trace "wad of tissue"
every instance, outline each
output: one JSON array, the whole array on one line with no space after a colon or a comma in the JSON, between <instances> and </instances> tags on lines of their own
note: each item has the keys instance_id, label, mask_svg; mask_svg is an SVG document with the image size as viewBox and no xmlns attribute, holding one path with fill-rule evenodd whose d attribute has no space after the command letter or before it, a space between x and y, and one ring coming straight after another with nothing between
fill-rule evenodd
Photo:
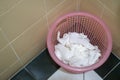
<instances>
[{"instance_id":1,"label":"wad of tissue","mask_svg":"<svg viewBox=\"0 0 120 80\"><path fill-rule=\"evenodd\" d=\"M89 39L88 39L87 35L83 34L85 33L70 32L63 34L63 36L64 37L60 38L60 33L58 30L57 37L58 44L55 45L55 54L59 60L60 60L64 63L69 65L73 67L82 67L89 66L95 63L99 60L99 58L101 55L100 51L98 47L99 46L95 46L91 44Z\"/></svg>"}]
</instances>

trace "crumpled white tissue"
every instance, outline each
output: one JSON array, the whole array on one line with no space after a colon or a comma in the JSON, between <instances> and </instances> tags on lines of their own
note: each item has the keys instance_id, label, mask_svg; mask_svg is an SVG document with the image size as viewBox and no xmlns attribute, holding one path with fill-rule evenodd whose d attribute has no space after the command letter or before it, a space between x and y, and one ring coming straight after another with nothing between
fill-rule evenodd
<instances>
[{"instance_id":1,"label":"crumpled white tissue","mask_svg":"<svg viewBox=\"0 0 120 80\"><path fill-rule=\"evenodd\" d=\"M83 34L85 33L70 32L63 34L63 36L64 37L60 38L60 32L58 31L57 37L58 43L59 44L55 45L55 53L59 60L63 61L64 63L74 67L82 67L89 66L95 63L99 60L99 58L101 55L100 51L97 46L95 46L91 44L89 39L86 37L88 36Z\"/></svg>"}]
</instances>

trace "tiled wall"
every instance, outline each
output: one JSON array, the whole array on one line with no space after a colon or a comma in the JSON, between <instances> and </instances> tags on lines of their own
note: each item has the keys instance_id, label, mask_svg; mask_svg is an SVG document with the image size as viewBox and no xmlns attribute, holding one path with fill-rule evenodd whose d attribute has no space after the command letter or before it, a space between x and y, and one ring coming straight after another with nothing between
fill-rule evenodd
<instances>
[{"instance_id":1,"label":"tiled wall","mask_svg":"<svg viewBox=\"0 0 120 80\"><path fill-rule=\"evenodd\" d=\"M9 0L0 0L0 80L5 80L14 73L22 67L29 61L34 57L38 55L39 52L46 48L46 36L51 24L55 21L57 17L61 16L68 13L78 11L83 11L91 13L102 18L107 24L109 26L112 33L113 39L113 52L118 55L120 56L120 36L119 38L120 30L120 22L119 24L120 18L120 14L119 16L120 10L120 1L118 0Z\"/></svg>"},{"instance_id":2,"label":"tiled wall","mask_svg":"<svg viewBox=\"0 0 120 80\"><path fill-rule=\"evenodd\" d=\"M0 80L6 80L7 78L13 74L22 67L29 61L34 57L38 55L45 47L46 49L46 36L48 32L49 26L52 22L53 23L56 18L67 13L76 11L76 6L77 0L9 0L0 0Z\"/></svg>"},{"instance_id":3,"label":"tiled wall","mask_svg":"<svg viewBox=\"0 0 120 80\"><path fill-rule=\"evenodd\" d=\"M96 15L97 16L98 16L104 20L104 21L108 26L112 34L113 42L113 51L112 49L113 53L114 53L120 57L120 36L119 38L120 32L120 0L81 0L80 3L79 7L80 9L78 10L83 11L85 11Z\"/></svg>"}]
</instances>

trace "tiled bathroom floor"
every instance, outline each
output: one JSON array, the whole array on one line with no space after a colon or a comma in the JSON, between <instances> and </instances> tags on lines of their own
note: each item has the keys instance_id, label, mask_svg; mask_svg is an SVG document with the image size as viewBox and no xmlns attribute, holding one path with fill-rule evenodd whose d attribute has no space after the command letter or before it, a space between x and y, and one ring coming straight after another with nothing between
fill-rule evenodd
<instances>
[{"instance_id":1,"label":"tiled bathroom floor","mask_svg":"<svg viewBox=\"0 0 120 80\"><path fill-rule=\"evenodd\" d=\"M109 58L102 66L95 70L89 71L84 73L78 74L73 74L68 72L61 68L53 61L49 55L47 48L46 50L45 50L38 56L26 66L20 71L17 74L10 78L10 80L120 80L120 59L118 59L114 54L113 56L112 52Z\"/></svg>"},{"instance_id":2,"label":"tiled bathroom floor","mask_svg":"<svg viewBox=\"0 0 120 80\"><path fill-rule=\"evenodd\" d=\"M57 70L48 80L103 80L95 71L91 71L79 74L73 74L68 72L61 68Z\"/></svg>"}]
</instances>

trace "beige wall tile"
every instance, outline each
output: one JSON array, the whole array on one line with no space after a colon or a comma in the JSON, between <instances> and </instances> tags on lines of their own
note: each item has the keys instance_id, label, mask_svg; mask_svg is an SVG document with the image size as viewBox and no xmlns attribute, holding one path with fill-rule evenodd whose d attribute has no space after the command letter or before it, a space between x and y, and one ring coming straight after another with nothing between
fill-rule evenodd
<instances>
[{"instance_id":1,"label":"beige wall tile","mask_svg":"<svg viewBox=\"0 0 120 80\"><path fill-rule=\"evenodd\" d=\"M75 12L76 10L76 0L65 0L65 2L59 6L58 6L51 12L47 15L48 19L48 24L50 25L59 17L71 12ZM71 6L71 4L72 4L72 5Z\"/></svg>"},{"instance_id":2,"label":"beige wall tile","mask_svg":"<svg viewBox=\"0 0 120 80\"><path fill-rule=\"evenodd\" d=\"M39 53L36 52L38 52L44 48L45 48L46 38L48 30L48 28L46 24L47 23L45 18L42 18L40 22L39 22L26 32L20 37L12 43L14 48L15 48L15 49L17 53L24 62L27 62L23 60L25 60L25 57L27 61L27 57L29 59L31 59L31 57L35 57L34 56Z\"/></svg>"},{"instance_id":3,"label":"beige wall tile","mask_svg":"<svg viewBox=\"0 0 120 80\"><path fill-rule=\"evenodd\" d=\"M112 15L109 11L106 10L102 17L102 18L108 26L112 34L114 45L115 45L117 46L115 47L120 46L120 36L119 38L120 30L120 26L119 28L120 24L119 23L120 19L116 16Z\"/></svg>"},{"instance_id":4,"label":"beige wall tile","mask_svg":"<svg viewBox=\"0 0 120 80\"><path fill-rule=\"evenodd\" d=\"M4 73L0 74L0 80L8 80L14 73L15 75L15 71L16 72L21 68L22 64L21 65L20 61L17 61L9 67Z\"/></svg>"},{"instance_id":5,"label":"beige wall tile","mask_svg":"<svg viewBox=\"0 0 120 80\"><path fill-rule=\"evenodd\" d=\"M13 6L19 1L21 0L0 0L0 15L7 11L9 9Z\"/></svg>"},{"instance_id":6,"label":"beige wall tile","mask_svg":"<svg viewBox=\"0 0 120 80\"><path fill-rule=\"evenodd\" d=\"M32 24L42 17L44 14L44 9L43 0L24 0L22 3L17 6L15 7L17 8L12 9L10 12L5 15L0 17L0 25L5 32L7 36L10 41L14 39L15 38L26 29Z\"/></svg>"},{"instance_id":7,"label":"beige wall tile","mask_svg":"<svg viewBox=\"0 0 120 80\"><path fill-rule=\"evenodd\" d=\"M108 8L114 13L116 14L120 9L120 0L98 0L102 2L102 4L103 4Z\"/></svg>"},{"instance_id":8,"label":"beige wall tile","mask_svg":"<svg viewBox=\"0 0 120 80\"><path fill-rule=\"evenodd\" d=\"M116 56L118 56L120 59L120 47L117 48L112 51Z\"/></svg>"},{"instance_id":9,"label":"beige wall tile","mask_svg":"<svg viewBox=\"0 0 120 80\"><path fill-rule=\"evenodd\" d=\"M17 59L12 49L8 46L7 48L6 48L2 51L0 51L0 73L1 73L5 70L11 65L15 62L17 61Z\"/></svg>"},{"instance_id":10,"label":"beige wall tile","mask_svg":"<svg viewBox=\"0 0 120 80\"><path fill-rule=\"evenodd\" d=\"M100 0L99 1L103 3L101 4L104 4L107 8L111 9L112 7L112 3L113 5L112 0L107 1L109 0ZM116 0L114 0L114 1L115 1Z\"/></svg>"},{"instance_id":11,"label":"beige wall tile","mask_svg":"<svg viewBox=\"0 0 120 80\"><path fill-rule=\"evenodd\" d=\"M1 49L7 45L8 43L4 36L3 35L0 29L0 49Z\"/></svg>"},{"instance_id":12,"label":"beige wall tile","mask_svg":"<svg viewBox=\"0 0 120 80\"><path fill-rule=\"evenodd\" d=\"M80 4L82 0L76 0L76 7L77 11L80 11Z\"/></svg>"},{"instance_id":13,"label":"beige wall tile","mask_svg":"<svg viewBox=\"0 0 120 80\"><path fill-rule=\"evenodd\" d=\"M47 10L46 11L48 12L54 8L59 4L65 0L45 0L46 8Z\"/></svg>"},{"instance_id":14,"label":"beige wall tile","mask_svg":"<svg viewBox=\"0 0 120 80\"><path fill-rule=\"evenodd\" d=\"M28 51L25 55L21 56L21 59L24 65L28 64L29 62L41 53L41 51L45 49L46 47L46 45L44 41L47 41L45 40L40 42L42 43L35 46L35 47Z\"/></svg>"},{"instance_id":15,"label":"beige wall tile","mask_svg":"<svg viewBox=\"0 0 120 80\"><path fill-rule=\"evenodd\" d=\"M103 10L103 8L100 3L96 0L83 0L81 1L80 2L80 11L86 12L90 13L99 17L101 17Z\"/></svg>"},{"instance_id":16,"label":"beige wall tile","mask_svg":"<svg viewBox=\"0 0 120 80\"><path fill-rule=\"evenodd\" d=\"M120 18L117 16L111 15L113 14L108 11L106 9L102 17L102 18L108 26L112 34L113 44L113 52L118 55L119 54L120 56L120 53L117 52L119 47L120 47L120 36L119 38L120 32L120 22L119 24Z\"/></svg>"}]
</instances>

